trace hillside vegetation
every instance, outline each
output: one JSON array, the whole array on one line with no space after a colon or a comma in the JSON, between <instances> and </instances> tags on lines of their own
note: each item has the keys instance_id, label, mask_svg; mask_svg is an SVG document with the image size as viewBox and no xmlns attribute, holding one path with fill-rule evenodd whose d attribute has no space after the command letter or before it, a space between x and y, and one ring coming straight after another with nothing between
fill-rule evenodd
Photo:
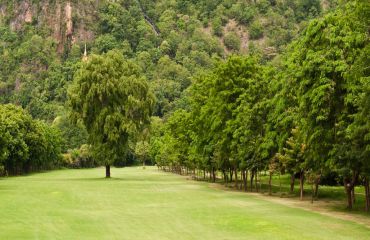
<instances>
[{"instance_id":1,"label":"hillside vegetation","mask_svg":"<svg viewBox=\"0 0 370 240\"><path fill-rule=\"evenodd\" d=\"M3 1L0 5L0 54L2 61L0 68L0 90L2 103L16 103L29 111L33 117L52 121L58 116L64 116L64 104L66 100L66 91L80 62L86 44L88 54L100 54L116 48L126 57L136 61L149 81L157 99L155 115L162 116L181 104L177 100L190 83L190 77L199 70L211 67L216 59L224 58L233 53L259 52L265 59L271 59L278 55L306 24L308 20L318 16L331 9L334 4L328 1L269 1L265 0L253 1L224 0L210 1L171 1L165 0L155 1L137 0L103 1L27 0L29 1Z\"/></svg>"}]
</instances>

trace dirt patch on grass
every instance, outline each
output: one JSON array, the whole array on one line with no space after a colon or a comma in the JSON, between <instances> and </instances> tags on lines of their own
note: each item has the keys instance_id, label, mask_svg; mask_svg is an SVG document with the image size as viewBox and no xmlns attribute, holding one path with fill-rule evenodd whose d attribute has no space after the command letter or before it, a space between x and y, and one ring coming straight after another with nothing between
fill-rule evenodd
<instances>
[{"instance_id":1,"label":"dirt patch on grass","mask_svg":"<svg viewBox=\"0 0 370 240\"><path fill-rule=\"evenodd\" d=\"M221 184L215 183L209 183L208 187L212 188L227 191L243 193L252 196L268 201L290 207L303 209L309 211L318 213L323 215L332 217L343 220L354 222L365 226L370 229L370 216L360 215L352 213L345 211L340 211L332 210L344 205L343 201L331 200L324 199L315 201L311 204L311 198L309 197L304 198L302 201L295 197L291 197L287 195L285 197L281 197L276 195L268 196L270 195L264 195L267 193L243 192L234 188L228 187Z\"/></svg>"},{"instance_id":2,"label":"dirt patch on grass","mask_svg":"<svg viewBox=\"0 0 370 240\"><path fill-rule=\"evenodd\" d=\"M352 214L348 212L344 212L332 210L334 208L338 206L343 205L343 201L332 201L318 200L311 204L310 200L304 199L303 201L293 198L285 198L265 196L257 193L248 193L262 199L273 202L281 204L286 206L304 209L310 211L316 212L323 215L354 222L364 225L370 229L370 217L358 215L356 214Z\"/></svg>"}]
</instances>

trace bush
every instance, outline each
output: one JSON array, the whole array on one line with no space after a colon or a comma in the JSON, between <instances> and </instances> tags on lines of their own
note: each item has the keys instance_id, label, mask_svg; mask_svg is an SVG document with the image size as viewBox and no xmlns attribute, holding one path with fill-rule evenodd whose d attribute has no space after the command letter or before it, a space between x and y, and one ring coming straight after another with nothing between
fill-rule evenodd
<instances>
[{"instance_id":1,"label":"bush","mask_svg":"<svg viewBox=\"0 0 370 240\"><path fill-rule=\"evenodd\" d=\"M229 32L231 33L226 34L224 38L224 43L226 47L230 50L239 51L240 49L241 41L238 35L234 32Z\"/></svg>"},{"instance_id":2,"label":"bush","mask_svg":"<svg viewBox=\"0 0 370 240\"><path fill-rule=\"evenodd\" d=\"M254 7L248 6L247 4L243 3L239 3L232 5L231 9L230 9L228 14L229 18L234 18L241 24L247 25L248 24L252 21L254 16L256 15L256 11Z\"/></svg>"},{"instance_id":3,"label":"bush","mask_svg":"<svg viewBox=\"0 0 370 240\"><path fill-rule=\"evenodd\" d=\"M251 24L249 31L249 38L252 39L258 39L262 37L263 37L263 28L261 24L257 21L254 21L253 24Z\"/></svg>"},{"instance_id":4,"label":"bush","mask_svg":"<svg viewBox=\"0 0 370 240\"><path fill-rule=\"evenodd\" d=\"M91 168L99 166L92 156L91 148L90 145L84 144L78 149L69 150L69 152L63 155L63 163L64 167L73 168Z\"/></svg>"},{"instance_id":5,"label":"bush","mask_svg":"<svg viewBox=\"0 0 370 240\"><path fill-rule=\"evenodd\" d=\"M53 126L58 129L61 133L63 140L64 138L64 143L62 146L62 152L64 153L68 151L70 149L74 149L80 147L82 143L83 144L87 142L88 135L86 130L84 126L81 122L76 123L72 123L68 118L66 114L63 114L63 115L56 117L53 122Z\"/></svg>"},{"instance_id":6,"label":"bush","mask_svg":"<svg viewBox=\"0 0 370 240\"><path fill-rule=\"evenodd\" d=\"M223 35L223 31L222 22L221 18L214 18L212 22L212 26L213 34L220 37Z\"/></svg>"},{"instance_id":7,"label":"bush","mask_svg":"<svg viewBox=\"0 0 370 240\"><path fill-rule=\"evenodd\" d=\"M258 11L263 14L266 14L268 10L271 6L271 3L267 0L260 0L259 2L258 0L257 7Z\"/></svg>"},{"instance_id":8,"label":"bush","mask_svg":"<svg viewBox=\"0 0 370 240\"><path fill-rule=\"evenodd\" d=\"M108 52L110 50L115 49L119 47L119 44L115 37L109 34L103 34L105 35L101 35L95 39L95 45L94 43L95 49L94 47L94 52L99 53L99 54Z\"/></svg>"}]
</instances>

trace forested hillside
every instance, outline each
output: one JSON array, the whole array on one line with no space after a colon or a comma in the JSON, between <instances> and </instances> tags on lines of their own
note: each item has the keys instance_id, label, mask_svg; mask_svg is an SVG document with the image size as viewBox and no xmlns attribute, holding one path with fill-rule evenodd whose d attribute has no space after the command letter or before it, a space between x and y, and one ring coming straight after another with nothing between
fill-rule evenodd
<instances>
[{"instance_id":1,"label":"forested hillside","mask_svg":"<svg viewBox=\"0 0 370 240\"><path fill-rule=\"evenodd\" d=\"M257 185L258 173L263 170L273 174L290 173L293 185L295 176L300 177L302 198L304 180L312 183L317 189L322 179L328 176L337 184L344 184L348 199L348 207L352 208L354 185L364 185L369 197L369 131L370 127L369 118L369 5L366 1L308 0L89 0L38 0L16 1L3 0L0 7L0 130L14 138L0 137L0 158L5 173L14 174L61 166L76 167L89 167L103 164L122 166L138 161L156 164L162 168L180 173L201 171L215 182L217 171L222 172L225 183L242 174L242 183L235 182L235 186L247 189L248 178ZM21 130L15 134L10 131L10 126ZM37 150L38 140L44 148ZM370 196L365 205L370 208ZM53 164L47 164L48 155ZM121 106L121 100L129 105ZM153 116L149 124L149 115Z\"/></svg>"},{"instance_id":2,"label":"forested hillside","mask_svg":"<svg viewBox=\"0 0 370 240\"><path fill-rule=\"evenodd\" d=\"M52 121L58 116L64 116L67 86L71 81L81 59L86 44L88 54L100 54L116 48L126 57L136 61L149 81L157 99L155 115L162 116L180 104L177 100L190 83L190 77L199 70L211 67L218 58L226 59L227 55L252 52L260 53L265 59L271 59L278 55L306 24L308 20L330 10L333 4L329 1L270 1L266 0L252 1L225 0L211 1L152 1L140 0L102 1L31 0L27 1L3 1L0 5L1 80L0 87L2 103L16 103L28 110L33 117Z\"/></svg>"}]
</instances>

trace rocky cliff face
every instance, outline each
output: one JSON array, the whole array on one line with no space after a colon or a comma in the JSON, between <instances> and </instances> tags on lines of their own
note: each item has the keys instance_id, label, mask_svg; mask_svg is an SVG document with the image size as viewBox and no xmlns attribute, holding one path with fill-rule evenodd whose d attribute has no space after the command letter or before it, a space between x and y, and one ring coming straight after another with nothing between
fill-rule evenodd
<instances>
[{"instance_id":1,"label":"rocky cliff face","mask_svg":"<svg viewBox=\"0 0 370 240\"><path fill-rule=\"evenodd\" d=\"M12 30L21 31L28 24L36 26L39 29L46 29L50 35L54 38L58 45L58 51L59 53L63 52L66 47L70 46L76 42L82 42L91 41L94 37L95 28L94 24L97 16L97 10L101 1L97 0L78 0L73 1L67 0L38 0L40 1L31 0L17 1L10 0L0 2L0 21L9 24Z\"/></svg>"}]
</instances>

